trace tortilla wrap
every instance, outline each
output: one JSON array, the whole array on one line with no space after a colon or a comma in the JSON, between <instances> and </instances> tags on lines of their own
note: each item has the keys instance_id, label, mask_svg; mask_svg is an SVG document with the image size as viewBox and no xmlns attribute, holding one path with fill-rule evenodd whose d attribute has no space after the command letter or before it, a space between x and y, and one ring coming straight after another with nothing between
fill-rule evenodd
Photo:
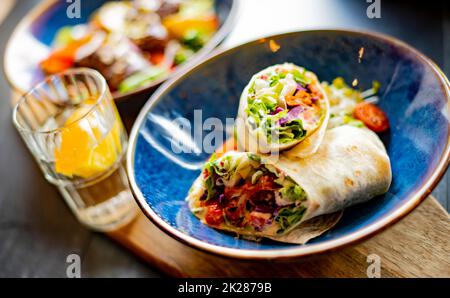
<instances>
[{"instance_id":1,"label":"tortilla wrap","mask_svg":"<svg viewBox=\"0 0 450 298\"><path fill-rule=\"evenodd\" d=\"M253 128L249 122L249 117L247 113L249 92L257 78L269 70L281 65L274 65L263 70L254 75L248 84L244 89L241 95L238 113L236 121L236 133L241 152L242 151L257 152L265 154L280 152L291 148L296 147L296 155L299 157L306 157L315 153L320 145L324 136L330 116L329 110L330 108L328 98L315 74L302 68L289 63L285 63L280 66L288 66L303 71L305 76L310 80L310 84L319 92L321 96L319 102L323 109L323 113L317 126L312 127L307 129L306 134L304 138L286 143L279 142L279 140L268 141L267 137L258 129ZM280 104L286 108L286 101L282 95L279 99Z\"/></svg>"},{"instance_id":2,"label":"tortilla wrap","mask_svg":"<svg viewBox=\"0 0 450 298\"><path fill-rule=\"evenodd\" d=\"M227 223L215 226L210 224L209 225L219 229L234 232L241 235L270 238L277 241L302 244L330 229L337 223L344 209L350 206L367 201L386 192L390 186L392 178L389 158L383 144L375 133L365 128L360 128L346 125L326 131L323 142L316 153L306 158L298 158L296 154L289 151L279 156L267 156L259 155L261 164L271 166L291 179L304 190L306 195L301 204L306 208L301 217L295 224L280 232L274 212L272 222L259 231L231 225ZM195 182L187 198L191 210L204 223L208 224L204 217L208 207L205 207L202 198L207 190L203 173ZM233 151L228 154L236 158L250 153ZM228 155L223 155L219 161Z\"/></svg>"}]
</instances>

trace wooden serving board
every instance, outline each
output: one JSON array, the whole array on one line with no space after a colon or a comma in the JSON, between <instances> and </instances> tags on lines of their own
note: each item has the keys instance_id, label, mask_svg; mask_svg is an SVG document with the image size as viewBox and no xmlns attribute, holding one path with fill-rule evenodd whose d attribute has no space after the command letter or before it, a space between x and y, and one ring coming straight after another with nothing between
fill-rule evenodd
<instances>
[{"instance_id":1,"label":"wooden serving board","mask_svg":"<svg viewBox=\"0 0 450 298\"><path fill-rule=\"evenodd\" d=\"M108 235L150 263L169 275L177 277L367 277L368 261L366 257L374 253L380 257L381 265L381 277L450 277L450 216L431 195L410 214L392 227L364 242L329 253L297 260L283 261L254 261L240 260L221 257L200 251L185 245L172 238L160 230L142 213L129 225Z\"/></svg>"}]
</instances>

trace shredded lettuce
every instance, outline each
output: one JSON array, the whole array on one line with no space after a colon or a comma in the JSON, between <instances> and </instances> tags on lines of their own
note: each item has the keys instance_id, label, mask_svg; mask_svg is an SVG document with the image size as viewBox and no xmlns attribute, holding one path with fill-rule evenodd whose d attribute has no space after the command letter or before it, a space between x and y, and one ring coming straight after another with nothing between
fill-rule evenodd
<instances>
[{"instance_id":1,"label":"shredded lettuce","mask_svg":"<svg viewBox=\"0 0 450 298\"><path fill-rule=\"evenodd\" d=\"M293 185L289 185L285 187L283 187L280 191L281 196L285 199L287 199L291 201L301 201L306 200L306 192L299 186L295 184Z\"/></svg>"},{"instance_id":2,"label":"shredded lettuce","mask_svg":"<svg viewBox=\"0 0 450 298\"><path fill-rule=\"evenodd\" d=\"M303 127L302 121L299 119L293 120L282 126L277 123L279 119L276 117L267 117L261 125L261 129L266 132L266 137L269 142L276 141L281 144L291 143L294 140L302 140L306 135L306 131Z\"/></svg>"},{"instance_id":3,"label":"shredded lettuce","mask_svg":"<svg viewBox=\"0 0 450 298\"><path fill-rule=\"evenodd\" d=\"M304 68L303 72L301 72L297 69L293 69L291 73L292 73L296 82L301 84L305 86L306 85L311 83L311 82L305 75L306 71Z\"/></svg>"},{"instance_id":4,"label":"shredded lettuce","mask_svg":"<svg viewBox=\"0 0 450 298\"><path fill-rule=\"evenodd\" d=\"M306 77L306 69L289 68L281 71L272 70L260 77L254 77L248 91L247 106L245 111L248 117L248 123L254 130L259 129L259 133L266 138L270 142L277 142L281 144L286 144L294 141L301 140L306 136L307 132L304 128L302 121L299 119L283 119L289 111L279 98L288 90L295 89L297 85L305 86L310 83L310 79ZM283 111L279 111L276 109L282 109ZM284 122L279 122L281 118ZM293 87L289 85L292 82ZM285 80L290 82L289 84Z\"/></svg>"},{"instance_id":5,"label":"shredded lettuce","mask_svg":"<svg viewBox=\"0 0 450 298\"><path fill-rule=\"evenodd\" d=\"M247 153L248 158L253 161L260 163L261 161L261 157L253 153Z\"/></svg>"},{"instance_id":6,"label":"shredded lettuce","mask_svg":"<svg viewBox=\"0 0 450 298\"><path fill-rule=\"evenodd\" d=\"M255 172L252 176L251 180L252 184L255 184L259 179L260 178L263 176L264 172L260 170L259 170Z\"/></svg>"},{"instance_id":7,"label":"shredded lettuce","mask_svg":"<svg viewBox=\"0 0 450 298\"><path fill-rule=\"evenodd\" d=\"M272 87L278 84L280 79L284 79L286 77L286 73L279 73L272 75L270 78L270 87Z\"/></svg>"},{"instance_id":8,"label":"shredded lettuce","mask_svg":"<svg viewBox=\"0 0 450 298\"><path fill-rule=\"evenodd\" d=\"M275 217L275 221L279 224L280 228L277 232L278 233L282 233L284 232L297 223L300 222L307 208L302 205L301 205L295 208L289 207L285 207L281 209L280 210L276 218Z\"/></svg>"},{"instance_id":9,"label":"shredded lettuce","mask_svg":"<svg viewBox=\"0 0 450 298\"><path fill-rule=\"evenodd\" d=\"M148 83L156 80L160 78L168 73L165 69L158 67L154 66L143 71L135 73L124 80L120 84L118 88L119 92L124 93L132 91L137 89L142 86L146 85Z\"/></svg>"},{"instance_id":10,"label":"shredded lettuce","mask_svg":"<svg viewBox=\"0 0 450 298\"><path fill-rule=\"evenodd\" d=\"M205 200L207 201L213 197L215 197L214 196L216 192L213 177L213 171L215 171L213 166L213 162L209 162L205 164L204 171L207 170L209 174L205 181L204 180L204 185L206 188L207 196Z\"/></svg>"}]
</instances>

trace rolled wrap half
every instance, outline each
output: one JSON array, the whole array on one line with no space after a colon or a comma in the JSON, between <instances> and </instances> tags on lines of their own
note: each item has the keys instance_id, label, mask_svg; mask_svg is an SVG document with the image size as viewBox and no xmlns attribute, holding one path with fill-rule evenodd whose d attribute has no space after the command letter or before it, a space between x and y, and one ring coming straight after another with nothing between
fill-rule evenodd
<instances>
[{"instance_id":1,"label":"rolled wrap half","mask_svg":"<svg viewBox=\"0 0 450 298\"><path fill-rule=\"evenodd\" d=\"M269 67L254 75L241 94L238 115L236 122L236 133L240 147L243 151L258 152L264 154L283 151L295 146L297 157L306 157L316 152L324 136L329 118L329 102L315 74L303 68L290 63L286 63Z\"/></svg>"},{"instance_id":2,"label":"rolled wrap half","mask_svg":"<svg viewBox=\"0 0 450 298\"><path fill-rule=\"evenodd\" d=\"M265 156L252 153L231 151L218 159L209 161L200 175L193 185L187 198L191 211L204 223L217 229L234 232L255 239L263 237L282 242L303 244L333 227L338 221L344 208L366 201L387 191L391 182L391 171L389 158L383 145L377 135L367 129L348 126L342 126L327 131L319 150L313 155L306 158L291 157L283 154L279 156Z\"/></svg>"}]
</instances>

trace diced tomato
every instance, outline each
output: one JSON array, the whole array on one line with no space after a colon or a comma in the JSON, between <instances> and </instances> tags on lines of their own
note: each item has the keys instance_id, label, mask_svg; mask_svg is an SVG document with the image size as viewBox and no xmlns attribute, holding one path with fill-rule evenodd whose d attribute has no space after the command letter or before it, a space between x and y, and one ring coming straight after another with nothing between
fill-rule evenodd
<instances>
[{"instance_id":1,"label":"diced tomato","mask_svg":"<svg viewBox=\"0 0 450 298\"><path fill-rule=\"evenodd\" d=\"M260 204L266 206L269 211L274 199L273 190L280 188L280 186L274 182L274 175L268 174L259 178L257 182L254 184L247 182L234 187L225 187L223 195L224 195L225 199L221 201L220 205L216 203L209 205L205 219L209 225L217 225L224 221L224 213L227 219L236 225L240 225L245 214L247 203L252 196L256 196L261 200ZM219 207L222 206L223 210Z\"/></svg>"},{"instance_id":2,"label":"diced tomato","mask_svg":"<svg viewBox=\"0 0 450 298\"><path fill-rule=\"evenodd\" d=\"M223 215L223 211L222 210L217 204L214 204L209 206L208 205L205 217L205 221L210 225L216 225L216 226L220 224L224 221Z\"/></svg>"},{"instance_id":3,"label":"diced tomato","mask_svg":"<svg viewBox=\"0 0 450 298\"><path fill-rule=\"evenodd\" d=\"M275 183L273 176L265 175L258 179L257 183L255 184L248 182L242 185L235 187L229 187L225 188L224 193L225 197L229 199L234 198L232 197L246 195L249 197L255 193L259 191L266 190L274 190L281 187Z\"/></svg>"},{"instance_id":4,"label":"diced tomato","mask_svg":"<svg viewBox=\"0 0 450 298\"><path fill-rule=\"evenodd\" d=\"M206 168L205 168L202 174L203 174L203 178L206 179L208 178L210 174L208 169Z\"/></svg>"},{"instance_id":5,"label":"diced tomato","mask_svg":"<svg viewBox=\"0 0 450 298\"><path fill-rule=\"evenodd\" d=\"M150 55L150 60L152 64L157 65L158 65L163 62L165 57L163 52L155 52L151 54Z\"/></svg>"},{"instance_id":6,"label":"diced tomato","mask_svg":"<svg viewBox=\"0 0 450 298\"><path fill-rule=\"evenodd\" d=\"M230 199L234 197L239 196L241 195L243 191L242 187L226 187L224 190L224 194L227 199Z\"/></svg>"},{"instance_id":7,"label":"diced tomato","mask_svg":"<svg viewBox=\"0 0 450 298\"><path fill-rule=\"evenodd\" d=\"M78 40L72 42L63 47L56 50L49 55L47 59L43 60L40 65L44 72L48 74L52 74L60 72L66 70L70 68L74 65L77 51L84 45L91 41L92 37L93 36L89 35Z\"/></svg>"},{"instance_id":8,"label":"diced tomato","mask_svg":"<svg viewBox=\"0 0 450 298\"><path fill-rule=\"evenodd\" d=\"M389 122L387 117L383 110L371 103L367 103L363 102L356 105L355 110L354 108L353 116L357 119L361 120L367 127L375 132L383 132L389 128Z\"/></svg>"},{"instance_id":9,"label":"diced tomato","mask_svg":"<svg viewBox=\"0 0 450 298\"><path fill-rule=\"evenodd\" d=\"M46 59L47 60L42 61L40 65L44 72L48 74L52 74L61 72L70 68L73 67L74 63L74 59L72 57L57 53L54 53Z\"/></svg>"}]
</instances>

